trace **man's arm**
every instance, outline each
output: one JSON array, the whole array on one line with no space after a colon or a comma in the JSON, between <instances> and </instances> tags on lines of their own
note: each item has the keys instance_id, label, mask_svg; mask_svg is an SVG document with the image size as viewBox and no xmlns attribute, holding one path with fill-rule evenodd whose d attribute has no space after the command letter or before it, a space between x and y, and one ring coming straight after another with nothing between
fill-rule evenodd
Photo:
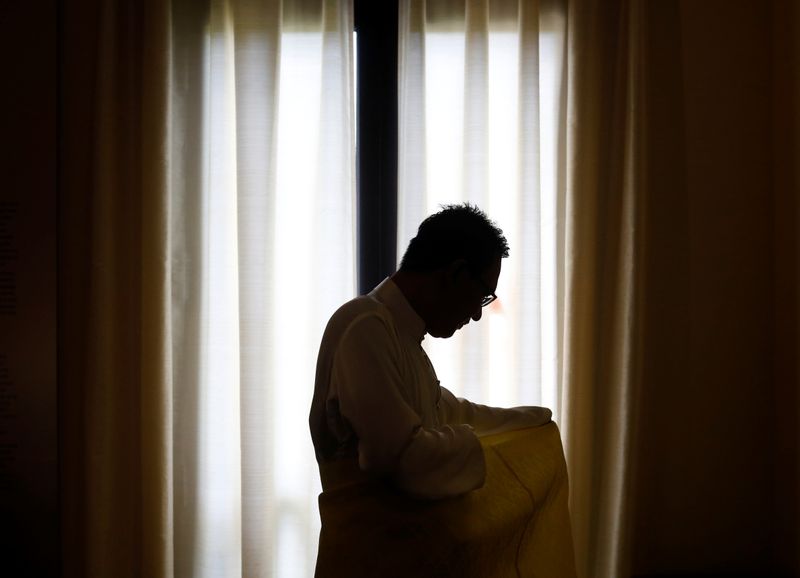
<instances>
[{"instance_id":1,"label":"man's arm","mask_svg":"<svg viewBox=\"0 0 800 578\"><path fill-rule=\"evenodd\" d=\"M368 314L354 321L343 335L334 357L332 376L332 392L338 399L340 414L348 420L358 439L359 464L362 470L389 476L400 488L420 497L434 498L457 495L482 486L485 478L485 465L481 446L471 427L461 424L448 425L438 428L426 428L405 397L406 388L399 367L401 352L387 325L380 317Z\"/></svg>"},{"instance_id":2,"label":"man's arm","mask_svg":"<svg viewBox=\"0 0 800 578\"><path fill-rule=\"evenodd\" d=\"M439 402L439 415L441 423L452 424L468 424L473 427L478 435L489 435L519 429L543 425L551 421L552 413L548 408L533 406L522 406L510 408L496 408L474 403L462 398L456 398L447 388L441 387L441 398Z\"/></svg>"}]
</instances>

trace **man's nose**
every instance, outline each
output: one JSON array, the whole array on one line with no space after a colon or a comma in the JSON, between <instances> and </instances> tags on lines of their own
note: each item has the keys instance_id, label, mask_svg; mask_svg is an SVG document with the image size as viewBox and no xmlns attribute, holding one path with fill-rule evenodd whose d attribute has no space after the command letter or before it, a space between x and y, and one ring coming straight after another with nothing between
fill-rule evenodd
<instances>
[{"instance_id":1,"label":"man's nose","mask_svg":"<svg viewBox=\"0 0 800 578\"><path fill-rule=\"evenodd\" d=\"M476 310L471 317L476 322L480 320L482 316L482 307L479 305Z\"/></svg>"}]
</instances>

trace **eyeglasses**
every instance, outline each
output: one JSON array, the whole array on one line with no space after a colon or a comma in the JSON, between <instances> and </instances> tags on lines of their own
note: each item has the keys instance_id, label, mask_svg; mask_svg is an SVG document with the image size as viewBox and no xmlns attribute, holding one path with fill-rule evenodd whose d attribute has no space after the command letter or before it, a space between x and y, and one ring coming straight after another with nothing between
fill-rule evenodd
<instances>
[{"instance_id":1,"label":"eyeglasses","mask_svg":"<svg viewBox=\"0 0 800 578\"><path fill-rule=\"evenodd\" d=\"M497 299L497 296L493 293L489 294L491 295L486 295L482 298L481 305L482 308L487 306Z\"/></svg>"},{"instance_id":2,"label":"eyeglasses","mask_svg":"<svg viewBox=\"0 0 800 578\"><path fill-rule=\"evenodd\" d=\"M472 273L472 277L483 287L485 295L482 297L481 304L482 308L487 306L497 299L497 295L486 285L478 275Z\"/></svg>"}]
</instances>

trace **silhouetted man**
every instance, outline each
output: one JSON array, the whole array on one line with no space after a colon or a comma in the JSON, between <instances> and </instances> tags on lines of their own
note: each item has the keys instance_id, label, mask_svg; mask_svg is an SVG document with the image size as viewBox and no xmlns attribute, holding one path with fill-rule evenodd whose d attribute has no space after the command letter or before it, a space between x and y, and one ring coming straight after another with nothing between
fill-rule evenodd
<instances>
[{"instance_id":1,"label":"silhouetted man","mask_svg":"<svg viewBox=\"0 0 800 578\"><path fill-rule=\"evenodd\" d=\"M408 247L398 271L365 296L355 298L338 309L330 319L322 339L316 373L315 391L310 416L310 426L324 490L352 482L378 479L412 496L431 499L458 495L483 486L485 475L485 462L478 436L548 423L552 412L541 407L492 408L460 399L439 384L435 371L421 345L425 335L447 338L472 320L480 321L482 309L494 300L503 258L508 257L508 244L502 233L479 208L466 204L449 206L424 220Z\"/></svg>"}]
</instances>

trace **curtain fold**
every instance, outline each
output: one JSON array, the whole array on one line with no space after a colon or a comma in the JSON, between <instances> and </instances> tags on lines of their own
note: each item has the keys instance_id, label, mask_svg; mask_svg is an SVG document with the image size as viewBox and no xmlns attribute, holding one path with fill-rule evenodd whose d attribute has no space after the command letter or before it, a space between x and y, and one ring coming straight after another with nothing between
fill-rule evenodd
<instances>
[{"instance_id":1,"label":"curtain fold","mask_svg":"<svg viewBox=\"0 0 800 578\"><path fill-rule=\"evenodd\" d=\"M602 2L575 0L569 2L568 20L567 155L565 203L565 297L562 382L564 405L562 428L571 482L570 501L579 576L611 578L628 575L630 567L630 496L634 467L631 448L635 439L637 391L641 386L642 337L642 301L644 290L646 167L643 151L645 131L645 96L643 19L646 3L636 1Z\"/></svg>"},{"instance_id":2,"label":"curtain fold","mask_svg":"<svg viewBox=\"0 0 800 578\"><path fill-rule=\"evenodd\" d=\"M242 535L242 576L261 576L269 574L274 553L274 531L277 516L270 497L274 495L274 484L267 473L274 457L272 449L276 436L272 420L263 419L275 404L271 388L263 387L264 376L269 375L274 333L268 330L272 323L272 305L275 301L273 272L270 256L257 242L265 235L264 224L269 223L275 211L277 116L279 94L281 2L274 0L261 3L233 2L234 46L236 58L236 114L238 257L239 271L247 271L247 281L239 286L240 329L239 338L241 435ZM275 240L267 238L270 246Z\"/></svg>"},{"instance_id":3,"label":"curtain fold","mask_svg":"<svg viewBox=\"0 0 800 578\"><path fill-rule=\"evenodd\" d=\"M135 576L168 574L172 564L172 418L170 332L170 266L167 237L170 208L168 190L169 157L167 153L169 42L169 4L148 1L135 3L98 2L66 15L63 32L70 48L62 58L64 75L77 84L63 84L62 173L60 197L59 358L62 495L63 573L68 576L100 575Z\"/></svg>"},{"instance_id":4,"label":"curtain fold","mask_svg":"<svg viewBox=\"0 0 800 578\"><path fill-rule=\"evenodd\" d=\"M67 10L65 34L90 51L65 54L65 174L62 194L60 307L65 313L60 326L62 443L64 571L69 576L307 576L312 572L319 526L316 504L319 482L307 426L317 342L331 312L355 293L352 72L352 3L337 0L120 2L97 0L82 11ZM88 141L82 131L86 125L94 136Z\"/></svg>"}]
</instances>

